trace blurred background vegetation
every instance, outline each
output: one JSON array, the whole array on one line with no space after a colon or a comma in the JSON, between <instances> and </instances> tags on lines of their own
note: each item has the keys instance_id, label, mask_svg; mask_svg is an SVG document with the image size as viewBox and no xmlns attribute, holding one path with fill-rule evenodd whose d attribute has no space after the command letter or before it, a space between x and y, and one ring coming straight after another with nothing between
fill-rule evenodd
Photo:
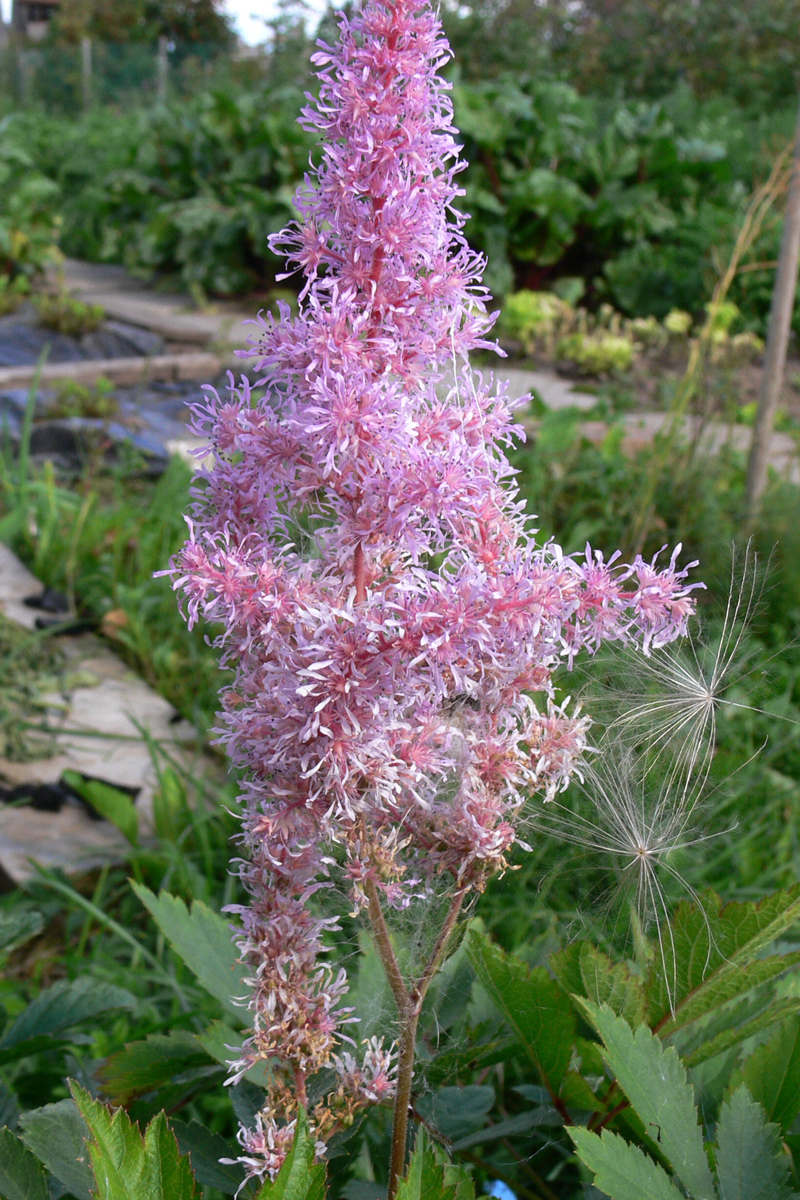
<instances>
[{"instance_id":1,"label":"blurred background vegetation","mask_svg":"<svg viewBox=\"0 0 800 1200\"><path fill-rule=\"evenodd\" d=\"M747 198L791 135L796 107L800 33L792 0L755 0L731 5L715 0L584 0L580 3L479 0L471 4L444 4L442 16L456 56L447 70L464 145L467 237L489 257L487 280L498 299L515 288L551 288L566 278L591 309L607 301L629 316L665 315L671 308L702 310L735 236ZM0 150L4 163L25 154L27 190L34 170L60 220L60 247L68 254L165 275L210 295L227 296L268 287L278 266L267 248L267 236L284 223L313 144L295 123L304 91L314 86L308 63L315 35L302 4L285 2L267 28L262 49L240 47L210 1L195 4L132 0L110 7L91 0L64 0L41 42L10 41L0 58ZM779 232L774 221L766 227L732 292L746 326L763 335ZM7 164L0 189L4 209L23 185ZM163 39L170 69L159 100L158 37ZM82 38L91 37L91 81L85 85ZM333 13L322 17L319 35L333 37Z\"/></svg>"}]
</instances>

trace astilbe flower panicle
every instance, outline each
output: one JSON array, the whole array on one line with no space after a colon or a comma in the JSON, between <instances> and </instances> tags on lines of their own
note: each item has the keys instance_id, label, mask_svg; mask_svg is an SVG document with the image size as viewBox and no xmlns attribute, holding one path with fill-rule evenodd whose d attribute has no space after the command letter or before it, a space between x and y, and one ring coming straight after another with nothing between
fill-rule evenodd
<instances>
[{"instance_id":1,"label":"astilbe flower panicle","mask_svg":"<svg viewBox=\"0 0 800 1200\"><path fill-rule=\"evenodd\" d=\"M504 450L520 435L505 385L469 369L468 353L492 345L481 258L468 247L457 210L459 159L448 86L438 75L450 53L427 0L368 0L352 17L340 16L340 42L314 54L321 93L304 111L301 123L321 135L321 161L297 196L299 220L272 240L304 282L298 315L260 316L254 353L257 385L231 383L227 397L210 389L192 417L213 455L213 467L200 472L189 540L172 567L189 618L222 622L222 660L236 676L224 695L219 740L246 777L242 877L251 901L241 912L241 955L251 967L253 1029L233 1078L261 1059L273 1060L273 1081L256 1128L241 1132L248 1171L274 1175L287 1151L298 1104L308 1104L306 1080L326 1066L335 1068L335 1091L310 1107L310 1122L321 1141L350 1120L358 1106L387 1099L392 1089L392 1053L370 1042L361 1061L339 1048L352 1015L342 1004L346 980L325 962L325 937L336 927L313 897L344 880L360 905L376 893L390 909L432 889L477 890L506 863L520 809L533 792L546 799L565 787L587 742L588 718L556 704L551 672L606 639L640 642L646 652L680 635L693 608L685 569L637 559L628 567L588 550L580 561L529 529Z\"/></svg>"}]
</instances>

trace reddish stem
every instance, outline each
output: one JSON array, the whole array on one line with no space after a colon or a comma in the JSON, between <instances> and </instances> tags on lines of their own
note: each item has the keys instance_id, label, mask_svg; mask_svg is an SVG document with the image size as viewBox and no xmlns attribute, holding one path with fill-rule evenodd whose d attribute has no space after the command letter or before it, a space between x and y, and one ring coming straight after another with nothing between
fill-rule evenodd
<instances>
[{"instance_id":1,"label":"reddish stem","mask_svg":"<svg viewBox=\"0 0 800 1200\"><path fill-rule=\"evenodd\" d=\"M363 602L366 598L366 568L365 557L362 543L360 541L355 548L353 560L353 570L356 593L356 600L358 603Z\"/></svg>"}]
</instances>

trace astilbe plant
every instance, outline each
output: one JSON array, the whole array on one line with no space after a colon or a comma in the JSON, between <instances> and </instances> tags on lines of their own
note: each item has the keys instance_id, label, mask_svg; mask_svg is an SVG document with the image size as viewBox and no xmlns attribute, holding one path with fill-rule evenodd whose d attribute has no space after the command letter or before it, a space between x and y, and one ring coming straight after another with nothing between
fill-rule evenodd
<instances>
[{"instance_id":1,"label":"astilbe plant","mask_svg":"<svg viewBox=\"0 0 800 1200\"><path fill-rule=\"evenodd\" d=\"M210 388L193 416L213 455L213 467L200 473L189 539L172 567L189 618L223 622L222 661L236 676L223 695L220 740L245 777L242 877L250 902L239 911L241 955L252 971L252 1033L231 1073L236 1080L261 1059L272 1064L266 1102L253 1127L240 1131L244 1162L252 1174L275 1176L291 1144L299 1106L305 1107L319 1148L363 1106L395 1099L390 1196L403 1169L417 1023L424 1000L466 900L506 865L524 804L544 803L566 785L587 742L588 718L557 705L551 672L606 639L638 640L645 651L680 636L693 607L685 570L637 560L628 566L589 550L579 562L529 528L503 449L521 434L504 386L468 367L471 349L492 347L482 259L468 248L456 203L460 162L447 86L438 74L450 55L438 21L426 0L368 0L353 17L340 16L340 42L314 54L321 92L301 118L322 139L321 161L296 198L300 219L272 243L305 278L297 316L259 317L255 388L244 380L223 398ZM371 1041L357 1054L344 974L325 961L326 937L336 928L318 893L343 884L368 920L398 1008L397 1048ZM428 958L410 974L401 968L389 927L392 912L435 895L447 903ZM336 1082L321 1096L307 1082L325 1069Z\"/></svg>"}]
</instances>

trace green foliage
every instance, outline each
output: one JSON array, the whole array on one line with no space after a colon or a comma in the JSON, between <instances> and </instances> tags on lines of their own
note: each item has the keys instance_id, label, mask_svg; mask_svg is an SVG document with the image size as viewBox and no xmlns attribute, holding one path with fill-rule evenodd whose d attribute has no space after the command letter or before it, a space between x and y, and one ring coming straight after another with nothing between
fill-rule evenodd
<instances>
[{"instance_id":1,"label":"green foliage","mask_svg":"<svg viewBox=\"0 0 800 1200\"><path fill-rule=\"evenodd\" d=\"M467 230L472 241L489 255L490 285L502 295L515 279L519 286L539 288L544 280L562 275L583 277L592 306L607 298L628 314L665 316L674 307L698 311L710 291L715 255L732 242L744 197L751 189L761 136L744 115L731 119L729 110L701 106L684 90L657 104L582 96L568 84L541 74L506 73L485 82L455 86L456 122L465 140L467 208L473 216ZM751 316L754 296L736 293ZM789 136L792 117L780 118ZM762 299L757 310L765 316Z\"/></svg>"},{"instance_id":2,"label":"green foliage","mask_svg":"<svg viewBox=\"0 0 800 1200\"><path fill-rule=\"evenodd\" d=\"M791 1129L800 1107L797 1085L797 951L758 957L798 922L796 890L775 894L760 904L721 905L714 896L705 896L701 904L684 903L652 944L639 943L640 966L616 959L587 941L573 943L533 970L517 958L503 953L475 928L468 933L467 951L480 983L512 1034L502 1056L506 1071L516 1068L490 1113L490 1123L454 1146L465 1151L503 1137L522 1147L540 1129L562 1124L577 1146L582 1161L596 1173L595 1185L617 1200L676 1197L685 1191L696 1200L718 1200L711 1170L715 1162L721 1178L730 1180L734 1159L721 1138L710 1161L698 1113L696 1087L704 1086L703 1112L710 1129L722 1113L721 1102L748 1079L764 1106L745 1114L741 1137L776 1188L786 1176L786 1165L772 1163L773 1132L763 1130L768 1117ZM697 980L693 989L674 992L673 1011L662 1015L662 998L677 981ZM783 1021L776 1036L756 1046L747 1038ZM513 1091L539 1106L520 1110L510 1097ZM697 1074L691 1064L713 1062L716 1075ZM535 1069L538 1088L526 1083L525 1058ZM598 1040L584 1038L575 1014L588 1023ZM436 1125L433 1105L425 1110Z\"/></svg>"},{"instance_id":3,"label":"green foliage","mask_svg":"<svg viewBox=\"0 0 800 1200\"><path fill-rule=\"evenodd\" d=\"M794 1017L784 1023L767 1043L760 1044L743 1063L740 1071L735 1074L734 1081L741 1079L753 1099L763 1107L769 1119L788 1132L800 1111L800 1018Z\"/></svg>"},{"instance_id":4,"label":"green foliage","mask_svg":"<svg viewBox=\"0 0 800 1200\"><path fill-rule=\"evenodd\" d=\"M692 323L692 319L691 314L679 309L672 309L664 318L663 325L669 334L676 337L685 337L689 334Z\"/></svg>"},{"instance_id":5,"label":"green foliage","mask_svg":"<svg viewBox=\"0 0 800 1200\"><path fill-rule=\"evenodd\" d=\"M60 418L76 416L105 419L117 415L118 405L114 392L114 384L102 375L92 385L82 384L75 380L63 380L56 383L54 399L49 403L47 411L49 416Z\"/></svg>"},{"instance_id":6,"label":"green foliage","mask_svg":"<svg viewBox=\"0 0 800 1200\"><path fill-rule=\"evenodd\" d=\"M605 1129L600 1136L584 1128L573 1128L568 1131L579 1153L581 1161L594 1173L594 1186L615 1200L681 1200L682 1194L661 1168L638 1147L625 1141L622 1137Z\"/></svg>"},{"instance_id":7,"label":"green foliage","mask_svg":"<svg viewBox=\"0 0 800 1200\"><path fill-rule=\"evenodd\" d=\"M239 1166L221 1162L219 1160L230 1156L230 1146L223 1138L211 1132L195 1120L188 1124L179 1120L173 1120L170 1124L178 1143L181 1153L189 1156L196 1179L202 1185L219 1189L226 1194L235 1193L243 1182L243 1169Z\"/></svg>"},{"instance_id":8,"label":"green foliage","mask_svg":"<svg viewBox=\"0 0 800 1200\"><path fill-rule=\"evenodd\" d=\"M523 1049L551 1094L557 1096L568 1069L576 1032L574 1014L567 997L550 977L544 966L530 970L523 963L507 957L483 935L474 929L469 931L468 954L481 982L515 1033Z\"/></svg>"},{"instance_id":9,"label":"green foliage","mask_svg":"<svg viewBox=\"0 0 800 1200\"><path fill-rule=\"evenodd\" d=\"M63 248L72 255L123 262L140 273L165 272L179 275L185 289L225 295L243 291L272 278L279 262L268 249L268 235L279 230L293 214L292 197L307 162L310 142L295 121L303 96L292 88L272 95L256 90L200 92L188 100L117 116L108 110L95 112L76 125L52 119L37 124L39 160L61 190L64 221ZM36 122L26 115L17 122L18 137Z\"/></svg>"},{"instance_id":10,"label":"green foliage","mask_svg":"<svg viewBox=\"0 0 800 1200\"><path fill-rule=\"evenodd\" d=\"M86 780L76 772L67 770L63 773L62 780L87 801L98 815L111 822L126 838L132 846L136 846L139 840L138 823L138 814L131 798L125 793L98 780Z\"/></svg>"},{"instance_id":11,"label":"green foliage","mask_svg":"<svg viewBox=\"0 0 800 1200\"><path fill-rule=\"evenodd\" d=\"M717 1172L720 1194L724 1200L796 1200L796 1194L789 1186L789 1164L781 1149L778 1127L765 1123L763 1106L753 1101L746 1087L742 1084L722 1106L717 1127Z\"/></svg>"},{"instance_id":12,"label":"green foliage","mask_svg":"<svg viewBox=\"0 0 800 1200\"><path fill-rule=\"evenodd\" d=\"M73 1099L89 1130L89 1148L98 1200L193 1200L197 1194L188 1156L181 1156L174 1134L170 1131L163 1113L149 1123L143 1138L122 1108L112 1114L105 1105L92 1099L88 1092L73 1083L72 1088Z\"/></svg>"},{"instance_id":13,"label":"green foliage","mask_svg":"<svg viewBox=\"0 0 800 1200\"><path fill-rule=\"evenodd\" d=\"M45 326L57 332L74 337L78 337L97 329L105 318L104 309L99 305L86 303L71 296L67 293L62 292L55 294L43 293L34 297L33 303L40 321Z\"/></svg>"},{"instance_id":14,"label":"green foliage","mask_svg":"<svg viewBox=\"0 0 800 1200\"><path fill-rule=\"evenodd\" d=\"M0 274L0 317L13 313L19 308L26 298L30 290L30 285L26 276L22 274L17 275L13 280L8 274Z\"/></svg>"},{"instance_id":15,"label":"green foliage","mask_svg":"<svg viewBox=\"0 0 800 1200\"><path fill-rule=\"evenodd\" d=\"M26 630L0 612L0 753L14 762L49 756L52 744L45 738L32 736L30 726L38 720L47 706L47 697L64 677L65 659L53 638L41 633Z\"/></svg>"},{"instance_id":16,"label":"green foliage","mask_svg":"<svg viewBox=\"0 0 800 1200\"><path fill-rule=\"evenodd\" d=\"M0 1194L7 1200L48 1200L48 1191L43 1170L36 1158L9 1129L3 1127L0 1131Z\"/></svg>"},{"instance_id":17,"label":"green foliage","mask_svg":"<svg viewBox=\"0 0 800 1200\"><path fill-rule=\"evenodd\" d=\"M525 351L532 354L538 351L552 352L555 337L562 327L571 323L573 316L571 307L551 292L538 292L522 289L507 296L502 308L498 331L521 344Z\"/></svg>"},{"instance_id":18,"label":"green foliage","mask_svg":"<svg viewBox=\"0 0 800 1200\"><path fill-rule=\"evenodd\" d=\"M757 958L763 950L800 920L800 884L788 891L776 893L757 904L732 902L724 906L716 896L701 905L682 902L671 924L670 936L663 942L663 964L651 966L650 1020L671 1032L705 1015L714 1008L740 994L754 977L760 983L776 974L782 959Z\"/></svg>"},{"instance_id":19,"label":"green foliage","mask_svg":"<svg viewBox=\"0 0 800 1200\"><path fill-rule=\"evenodd\" d=\"M96 981L89 978L80 978L73 981L63 980L42 991L15 1020L8 1025L0 1038L0 1058L23 1057L30 1052L31 1043L39 1045L41 1041L85 1022L113 1009L136 1008L136 998L128 991L113 984Z\"/></svg>"},{"instance_id":20,"label":"green foliage","mask_svg":"<svg viewBox=\"0 0 800 1200\"><path fill-rule=\"evenodd\" d=\"M419 1129L406 1174L399 1182L396 1194L397 1200L474 1200L475 1190L471 1179L465 1171L454 1166L431 1146L424 1129Z\"/></svg>"},{"instance_id":21,"label":"green foliage","mask_svg":"<svg viewBox=\"0 0 800 1200\"><path fill-rule=\"evenodd\" d=\"M232 33L227 19L216 0L118 0L111 10L100 0L62 0L53 20L52 37L74 41L87 34L122 44L130 40L140 40L152 44L162 35L177 39L224 45L232 41Z\"/></svg>"},{"instance_id":22,"label":"green foliage","mask_svg":"<svg viewBox=\"0 0 800 1200\"><path fill-rule=\"evenodd\" d=\"M576 332L559 340L556 346L556 356L568 365L573 366L582 374L597 376L604 376L623 373L629 369L634 360L635 346L631 338L624 335L601 330L590 333Z\"/></svg>"},{"instance_id":23,"label":"green foliage","mask_svg":"<svg viewBox=\"0 0 800 1200\"><path fill-rule=\"evenodd\" d=\"M498 298L516 287L540 292L543 285L566 285L571 303L584 294L591 309L608 300L629 315L663 317L673 308L700 312L738 227L746 197L772 157L776 141L790 137L794 108L771 107L758 113L724 103L697 100L683 85L659 101L580 94L580 83L515 65L513 70L482 80L455 79L456 122L465 141L467 236L489 259L487 281ZM304 172L312 141L295 123L304 87L286 86L276 72L253 85L192 88L181 101L131 112L97 109L75 120L19 112L6 120L6 144L31 160L50 190L50 203L63 219L62 250L79 257L123 262L139 273L175 275L192 294L230 294L271 285L279 264L268 248L268 237L293 216L292 196ZM751 271L736 280L733 289L746 326L762 332L769 306L771 271ZM778 228L769 228L753 252L759 261L772 261L777 251Z\"/></svg>"},{"instance_id":24,"label":"green foliage","mask_svg":"<svg viewBox=\"0 0 800 1200\"><path fill-rule=\"evenodd\" d=\"M487 0L472 0L468 3L448 3L444 8L444 22L461 69L471 78L486 78L524 66L541 74L557 73L580 89L614 96L623 85L628 94L649 98L660 98L680 81L687 81L699 95L718 96L729 104L739 101L766 109L794 96L797 88L792 71L800 53L795 7L791 0L746 0L728 5L716 0L697 5L690 0L666 3L661 0L620 0L612 6L602 0L585 0L578 15L569 0L552 0L534 5L525 0L508 0L501 7Z\"/></svg>"},{"instance_id":25,"label":"green foliage","mask_svg":"<svg viewBox=\"0 0 800 1200\"><path fill-rule=\"evenodd\" d=\"M0 277L14 282L19 275L31 278L42 272L47 265L58 260L57 244L61 222L57 210L58 185L36 168L33 158L24 147L24 140L12 135L13 117L0 119ZM3 290L6 296L10 295L7 283Z\"/></svg>"},{"instance_id":26,"label":"green foliage","mask_svg":"<svg viewBox=\"0 0 800 1200\"><path fill-rule=\"evenodd\" d=\"M715 1186L704 1148L694 1092L673 1049L664 1051L657 1038L643 1025L635 1032L607 1009L591 1011L591 1018L603 1037L606 1058L646 1130L656 1130L655 1151L668 1163L692 1200L793 1200L796 1194L789 1188L789 1163L782 1153L777 1126L767 1124L763 1107L755 1102L743 1084L722 1104L716 1129L715 1161L717 1182ZM659 1200L680 1196L664 1169L638 1149L606 1133L600 1137L592 1131L569 1130L582 1161L595 1173L595 1184L615 1200L641 1200L642 1195Z\"/></svg>"},{"instance_id":27,"label":"green foliage","mask_svg":"<svg viewBox=\"0 0 800 1200\"><path fill-rule=\"evenodd\" d=\"M210 994L216 997L227 1011L239 1021L244 1013L241 1004L236 1004L233 998L248 995L248 988L244 981L245 969L239 961L231 936L231 930L227 921L196 899L189 908L179 898L163 893L157 897L145 886L133 883L134 890L141 901L147 908L174 949Z\"/></svg>"},{"instance_id":28,"label":"green foliage","mask_svg":"<svg viewBox=\"0 0 800 1200\"><path fill-rule=\"evenodd\" d=\"M23 472L19 463L0 473L0 537L11 543L45 585L76 594L80 615L100 622L108 610L119 609L125 614L126 624L118 630L115 648L203 731L212 723L220 680L216 655L208 649L206 626L189 632L179 613L168 580L154 577L186 538L183 514L189 506L190 468L176 456L157 484L129 477L122 471L109 477L90 475L83 493L60 486L47 468L38 476ZM24 635L29 644L24 656L33 663L34 646L48 647L51 643ZM15 678L24 683L18 657L13 666ZM16 642L23 640L17 629ZM0 672L5 662L0 655Z\"/></svg>"},{"instance_id":29,"label":"green foliage","mask_svg":"<svg viewBox=\"0 0 800 1200\"><path fill-rule=\"evenodd\" d=\"M98 1073L106 1094L116 1102L122 1104L128 1103L138 1094L148 1092L169 1081L175 1075L208 1065L208 1054L201 1048L195 1035L185 1030L176 1029L165 1033L153 1033L144 1041L128 1043L124 1049L108 1057Z\"/></svg>"},{"instance_id":30,"label":"green foliage","mask_svg":"<svg viewBox=\"0 0 800 1200\"><path fill-rule=\"evenodd\" d=\"M89 1200L93 1182L90 1168L86 1158L86 1141L89 1131L86 1123L72 1100L66 1099L25 1113L20 1118L23 1141L38 1157L50 1173L65 1186L77 1200Z\"/></svg>"},{"instance_id":31,"label":"green foliage","mask_svg":"<svg viewBox=\"0 0 800 1200\"><path fill-rule=\"evenodd\" d=\"M647 1004L644 981L623 962L614 962L609 956L589 942L581 941L572 943L551 958L549 964L562 988L568 993L586 998L596 1005L606 1005L616 1014L635 1027L646 1020Z\"/></svg>"},{"instance_id":32,"label":"green foliage","mask_svg":"<svg viewBox=\"0 0 800 1200\"><path fill-rule=\"evenodd\" d=\"M674 1046L666 1049L644 1024L634 1032L622 1017L617 1017L607 1005L597 1007L584 1001L583 1008L604 1043L604 1058L617 1082L632 1104L648 1133L656 1129L658 1146L671 1162L676 1175L688 1192L700 1200L712 1200L714 1188L708 1163L704 1152L702 1135L694 1102L694 1094Z\"/></svg>"}]
</instances>

